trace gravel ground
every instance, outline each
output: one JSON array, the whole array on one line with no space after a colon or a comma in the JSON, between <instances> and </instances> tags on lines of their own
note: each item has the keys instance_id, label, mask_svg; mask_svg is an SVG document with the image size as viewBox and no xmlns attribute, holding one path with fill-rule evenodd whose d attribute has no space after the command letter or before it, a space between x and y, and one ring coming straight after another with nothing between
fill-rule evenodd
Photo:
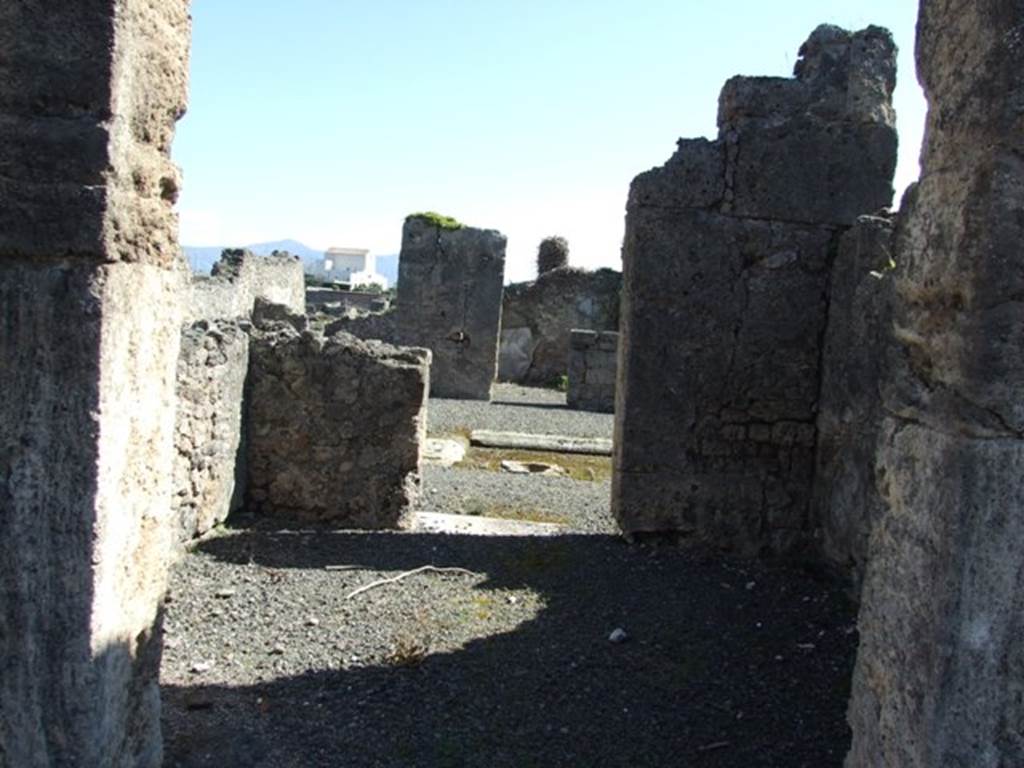
<instances>
[{"instance_id":1,"label":"gravel ground","mask_svg":"<svg viewBox=\"0 0 1024 768\"><path fill-rule=\"evenodd\" d=\"M575 532L615 534L617 529L610 512L611 482L574 481L570 479L499 473L482 470L466 470L427 466L424 473L424 491L420 506L425 511L510 517L538 522L554 522L569 525Z\"/></svg>"},{"instance_id":2,"label":"gravel ground","mask_svg":"<svg viewBox=\"0 0 1024 768\"><path fill-rule=\"evenodd\" d=\"M839 768L850 741L844 715L856 644L855 611L839 587L804 572L761 563L739 562L677 546L629 545L617 537L609 512L610 483L427 466L423 509L466 514L492 513L568 524L567 534L546 538L384 533L229 530L200 544L174 568L166 613L162 684L166 768L328 768L529 768L533 766L720 766L726 768ZM431 401L431 432L467 427L599 436L610 435L611 417L564 410L557 392L500 386L496 397L534 406ZM353 589L424 566L461 568L468 572L425 572L349 597ZM614 630L624 630L625 642L610 642Z\"/></svg>"},{"instance_id":3,"label":"gravel ground","mask_svg":"<svg viewBox=\"0 0 1024 768\"><path fill-rule=\"evenodd\" d=\"M613 415L569 410L565 403L565 394L553 390L523 387L510 384L500 383L495 385L491 402L454 400L431 398L428 405L428 430L431 436L449 434L468 428L530 433L611 438L613 428Z\"/></svg>"},{"instance_id":4,"label":"gravel ground","mask_svg":"<svg viewBox=\"0 0 1024 768\"><path fill-rule=\"evenodd\" d=\"M258 768L508 766L701 766L838 768L849 742L844 713L856 639L853 610L839 590L802 572L702 556L685 548L631 546L614 537L589 535L541 539L402 534L317 533L285 535L243 531L206 541L176 568L166 616L167 645L163 662L165 767ZM422 573L346 600L349 590L426 564L463 567L479 575ZM610 634L621 627L628 635L626 642L610 643Z\"/></svg>"}]
</instances>

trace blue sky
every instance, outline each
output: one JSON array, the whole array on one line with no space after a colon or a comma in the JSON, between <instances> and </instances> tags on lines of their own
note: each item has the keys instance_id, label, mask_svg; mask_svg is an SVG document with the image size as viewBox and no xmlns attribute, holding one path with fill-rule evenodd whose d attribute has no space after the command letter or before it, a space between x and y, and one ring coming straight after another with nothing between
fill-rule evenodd
<instances>
[{"instance_id":1,"label":"blue sky","mask_svg":"<svg viewBox=\"0 0 1024 768\"><path fill-rule=\"evenodd\" d=\"M569 238L574 265L618 267L626 195L631 177L668 159L679 136L714 136L718 91L732 74L789 76L800 44L818 23L829 22L853 29L876 23L891 28L901 49L896 103L901 139L898 191L915 178L925 107L913 70L914 0L682 2L678 0L520 0L516 2L403 0L194 0L190 111L180 124L173 154L185 177L180 204L182 242L189 245L230 245L291 237L323 249L332 245L370 248L379 254L398 252L402 219L412 211L437 210L473 225L500 229L509 236L507 278L530 279L538 241L549 233Z\"/></svg>"}]
</instances>

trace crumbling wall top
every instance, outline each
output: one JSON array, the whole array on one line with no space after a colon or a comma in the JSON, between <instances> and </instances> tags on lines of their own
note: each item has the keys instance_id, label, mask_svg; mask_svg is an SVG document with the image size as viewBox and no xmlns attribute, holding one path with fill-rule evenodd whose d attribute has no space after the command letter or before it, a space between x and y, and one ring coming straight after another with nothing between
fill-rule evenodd
<instances>
[{"instance_id":1,"label":"crumbling wall top","mask_svg":"<svg viewBox=\"0 0 1024 768\"><path fill-rule=\"evenodd\" d=\"M895 114L891 101L896 81L896 46L889 31L875 25L854 33L828 24L817 27L801 47L793 78L736 76L727 81L720 95L718 125L722 135L746 121L767 121L772 124L793 118L805 117L828 121L874 122L895 128Z\"/></svg>"}]
</instances>

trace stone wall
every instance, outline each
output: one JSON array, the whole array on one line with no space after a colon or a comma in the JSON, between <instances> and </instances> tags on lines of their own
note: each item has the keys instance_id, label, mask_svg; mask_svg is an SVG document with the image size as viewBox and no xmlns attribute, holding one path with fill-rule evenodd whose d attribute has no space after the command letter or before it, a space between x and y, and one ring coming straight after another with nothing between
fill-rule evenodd
<instances>
[{"instance_id":1,"label":"stone wall","mask_svg":"<svg viewBox=\"0 0 1024 768\"><path fill-rule=\"evenodd\" d=\"M819 552L838 574L851 580L854 594L858 594L868 557L868 538L884 507L876 485L876 458L884 415L880 391L892 341L892 273L894 254L892 244L893 218L862 216L854 227L842 238L832 269L828 323L822 350L820 400L817 421L817 451L814 484L812 527L817 531Z\"/></svg>"},{"instance_id":2,"label":"stone wall","mask_svg":"<svg viewBox=\"0 0 1024 768\"><path fill-rule=\"evenodd\" d=\"M192 279L189 306L189 316L191 320L231 319L251 316L255 300L259 298L289 307L293 312L304 314L306 310L305 280L301 260L296 256L280 252L267 256L259 256L243 250L225 250L209 276L196 275Z\"/></svg>"},{"instance_id":3,"label":"stone wall","mask_svg":"<svg viewBox=\"0 0 1024 768\"><path fill-rule=\"evenodd\" d=\"M174 466L174 508L179 527L179 539L183 542L202 534L221 523L240 505L241 494L236 492L236 475L241 437L242 402L249 357L249 341L247 333L234 322L222 321L199 321L184 328L177 371L176 460Z\"/></svg>"},{"instance_id":4,"label":"stone wall","mask_svg":"<svg viewBox=\"0 0 1024 768\"><path fill-rule=\"evenodd\" d=\"M498 379L534 386L549 386L568 372L570 332L574 329L601 331L617 331L619 323L619 300L622 284L622 274L605 268L594 272L568 268L559 268L540 275L536 281L508 285L504 291Z\"/></svg>"},{"instance_id":5,"label":"stone wall","mask_svg":"<svg viewBox=\"0 0 1024 768\"><path fill-rule=\"evenodd\" d=\"M877 465L884 512L872 536L859 623L861 639L849 712L854 737L847 768L959 766L990 768L1024 765L1024 512L1024 258L1024 164L1024 139L1020 106L1024 100L1024 6L1000 0L922 0L917 43L918 75L930 102L921 180L906 196L895 235L894 308L895 349L881 388L885 418Z\"/></svg>"},{"instance_id":6,"label":"stone wall","mask_svg":"<svg viewBox=\"0 0 1024 768\"><path fill-rule=\"evenodd\" d=\"M396 342L397 336L397 311L392 309L385 312L365 314L356 313L343 316L333 320L325 325L325 334L330 335L339 331L344 331L362 339L377 340L392 344Z\"/></svg>"},{"instance_id":7,"label":"stone wall","mask_svg":"<svg viewBox=\"0 0 1024 768\"><path fill-rule=\"evenodd\" d=\"M299 332L291 323L273 322L259 325L252 335L250 381L247 390L246 419L247 507L253 513L291 521L351 528L401 528L410 513L420 485L420 454L425 437L430 358L429 350L402 349L340 333L327 337L309 330Z\"/></svg>"},{"instance_id":8,"label":"stone wall","mask_svg":"<svg viewBox=\"0 0 1024 768\"><path fill-rule=\"evenodd\" d=\"M379 293L372 293L360 291L347 291L321 287L309 287L305 292L306 311L332 311L343 312L350 309L379 312L387 310L390 303L388 298Z\"/></svg>"},{"instance_id":9,"label":"stone wall","mask_svg":"<svg viewBox=\"0 0 1024 768\"><path fill-rule=\"evenodd\" d=\"M162 763L159 711L160 612L174 543L170 468L174 454L174 397L184 286L173 206L180 176L169 160L175 121L185 109L189 29L188 2L127 0L81 3L5 0L0 6L0 275L0 581L0 762L13 767L96 766L155 768Z\"/></svg>"},{"instance_id":10,"label":"stone wall","mask_svg":"<svg viewBox=\"0 0 1024 768\"><path fill-rule=\"evenodd\" d=\"M573 409L610 413L614 411L617 368L617 355L619 334L615 332L599 332L584 330L572 330L570 342L567 405Z\"/></svg>"},{"instance_id":11,"label":"stone wall","mask_svg":"<svg viewBox=\"0 0 1024 768\"><path fill-rule=\"evenodd\" d=\"M488 400L496 373L506 241L505 236L496 231L463 227L455 229L443 227L426 217L412 216L404 224L399 270L397 321L398 341L405 345L429 348L432 352L431 391L434 396L464 399Z\"/></svg>"},{"instance_id":12,"label":"stone wall","mask_svg":"<svg viewBox=\"0 0 1024 768\"><path fill-rule=\"evenodd\" d=\"M793 79L740 77L730 80L721 91L718 140L682 140L668 164L636 177L630 191L624 252L621 355L618 390L612 508L626 533L674 531L744 553L794 551L809 545L822 343L828 313L830 270L841 233L859 216L890 204L897 145L890 99L895 79L895 48L887 31L873 27L854 34L823 25L803 45Z\"/></svg>"}]
</instances>

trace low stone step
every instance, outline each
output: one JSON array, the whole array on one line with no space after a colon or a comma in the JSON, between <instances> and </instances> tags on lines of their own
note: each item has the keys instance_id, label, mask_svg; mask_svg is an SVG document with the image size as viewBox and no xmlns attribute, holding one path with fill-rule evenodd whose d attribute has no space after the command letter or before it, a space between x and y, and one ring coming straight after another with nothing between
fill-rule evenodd
<instances>
[{"instance_id":1,"label":"low stone step","mask_svg":"<svg viewBox=\"0 0 1024 768\"><path fill-rule=\"evenodd\" d=\"M611 456L612 452L612 440L607 438L580 437L553 435L543 435L483 430L476 430L471 433L470 441L472 446L539 451L558 453L569 453Z\"/></svg>"},{"instance_id":2,"label":"low stone step","mask_svg":"<svg viewBox=\"0 0 1024 768\"><path fill-rule=\"evenodd\" d=\"M567 528L563 525L552 523L544 523L446 513L416 512L414 518L412 530L418 532L481 536L552 536L566 534Z\"/></svg>"}]
</instances>

